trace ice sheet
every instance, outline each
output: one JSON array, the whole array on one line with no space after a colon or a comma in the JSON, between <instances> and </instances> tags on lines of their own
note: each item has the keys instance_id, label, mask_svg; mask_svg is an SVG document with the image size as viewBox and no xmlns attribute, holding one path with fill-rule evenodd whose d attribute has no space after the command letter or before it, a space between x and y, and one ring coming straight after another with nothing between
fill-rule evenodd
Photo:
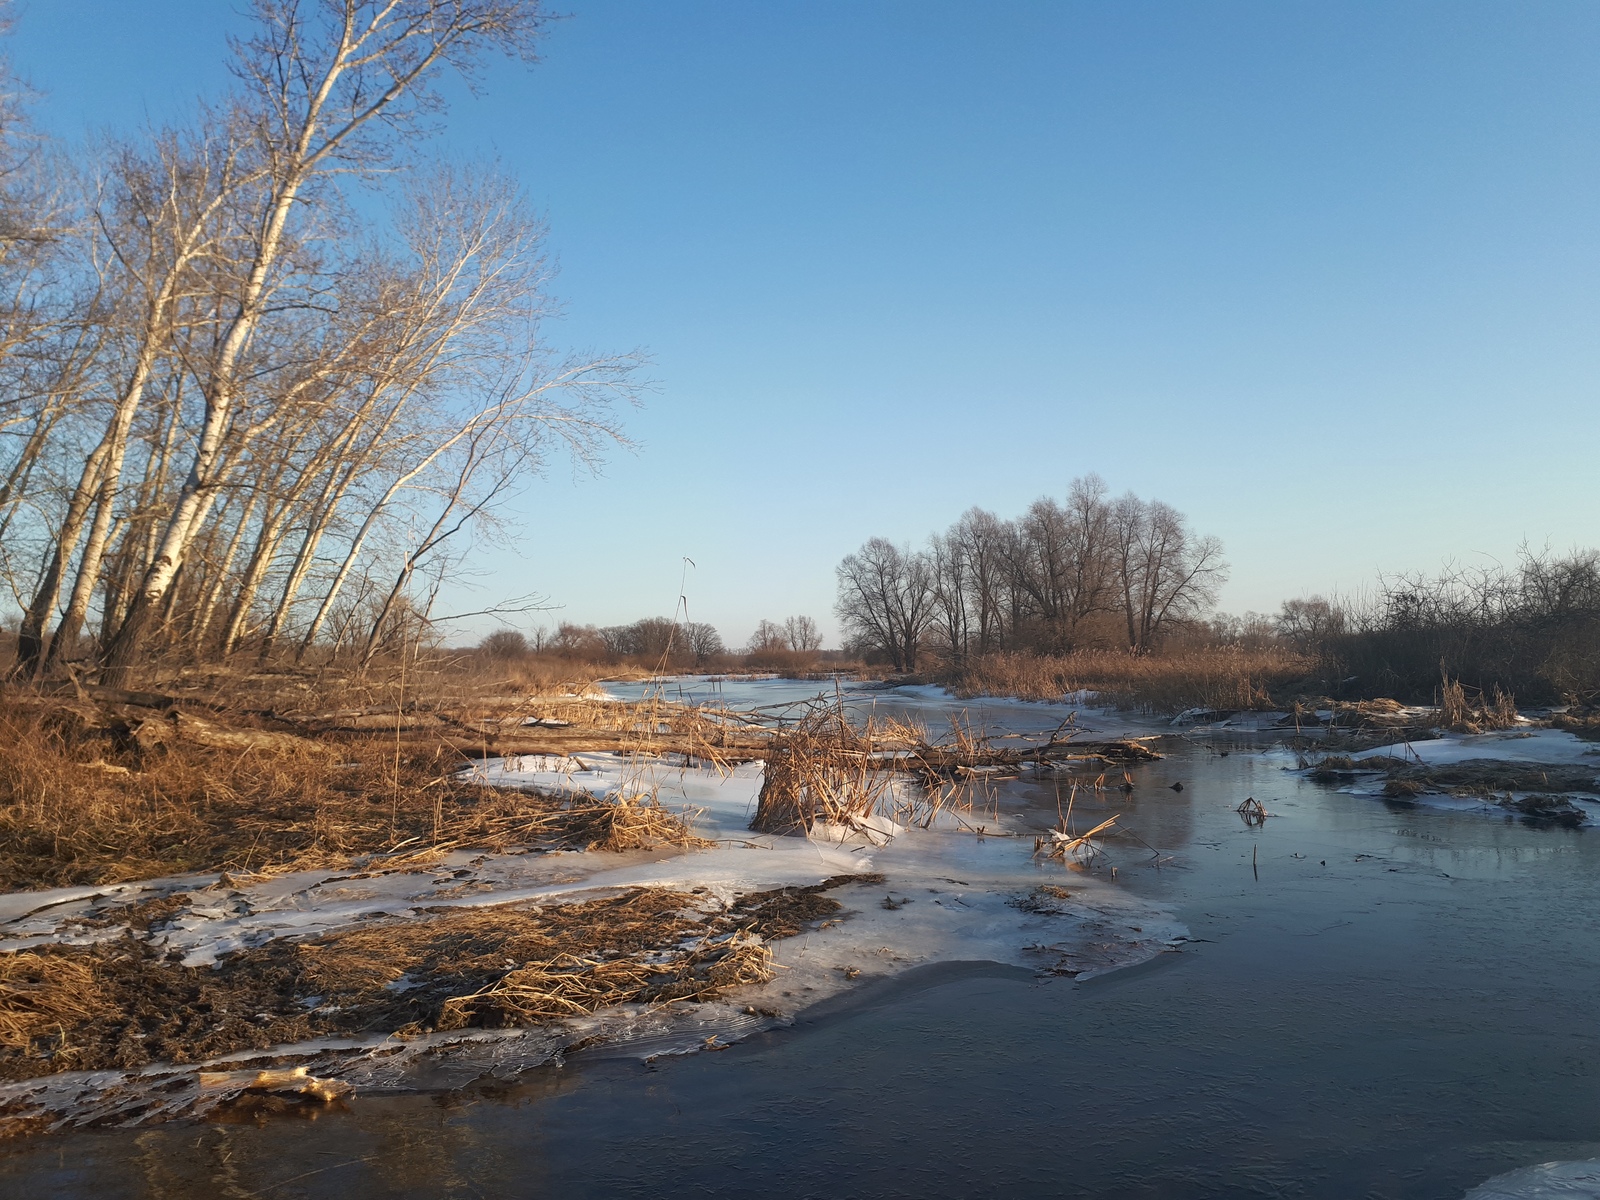
<instances>
[{"instance_id":1,"label":"ice sheet","mask_svg":"<svg viewBox=\"0 0 1600 1200\"><path fill-rule=\"evenodd\" d=\"M1563 764L1571 763L1593 765L1600 776L1600 744L1584 741L1569 732L1554 729L1524 730L1515 729L1474 735L1444 734L1435 739L1412 742L1399 742L1369 750L1353 756L1357 760L1382 757L1394 757L1431 765L1441 765L1477 759L1499 759L1509 761Z\"/></svg>"},{"instance_id":2,"label":"ice sheet","mask_svg":"<svg viewBox=\"0 0 1600 1200\"><path fill-rule=\"evenodd\" d=\"M1600 1198L1600 1159L1563 1162L1549 1162L1528 1167L1496 1177L1468 1191L1462 1200L1571 1200Z\"/></svg>"}]
</instances>

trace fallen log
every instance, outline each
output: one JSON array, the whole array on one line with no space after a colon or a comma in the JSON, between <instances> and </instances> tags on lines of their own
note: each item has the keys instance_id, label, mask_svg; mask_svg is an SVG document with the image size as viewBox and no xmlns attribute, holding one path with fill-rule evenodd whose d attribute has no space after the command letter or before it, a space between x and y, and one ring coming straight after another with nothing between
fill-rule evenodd
<instances>
[{"instance_id":1,"label":"fallen log","mask_svg":"<svg viewBox=\"0 0 1600 1200\"><path fill-rule=\"evenodd\" d=\"M929 746L896 753L885 759L897 769L952 778L958 774L986 768L1020 767L1026 764L1056 763L1082 763L1087 766L1115 766L1159 760L1163 756L1143 744L1144 739L1129 738L1092 742L1051 742L1044 745L1026 748L989 748L963 749Z\"/></svg>"}]
</instances>

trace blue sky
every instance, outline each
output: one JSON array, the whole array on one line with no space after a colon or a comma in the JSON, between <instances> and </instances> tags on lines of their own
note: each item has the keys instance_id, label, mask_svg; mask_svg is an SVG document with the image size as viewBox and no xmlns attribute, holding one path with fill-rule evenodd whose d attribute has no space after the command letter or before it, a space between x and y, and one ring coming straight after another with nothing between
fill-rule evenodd
<instances>
[{"instance_id":1,"label":"blue sky","mask_svg":"<svg viewBox=\"0 0 1600 1200\"><path fill-rule=\"evenodd\" d=\"M498 64L454 104L443 143L454 155L492 154L519 176L550 223L564 315L550 334L570 346L649 352L657 390L628 422L641 450L614 456L598 480L557 467L518 502L514 551L487 562L478 598L537 589L565 608L554 617L610 623L672 610L687 555L690 612L741 642L760 618L809 612L831 627L834 564L872 534L916 542L976 504L1010 515L1086 471L1175 505L1224 542L1234 569L1224 608L1270 610L1286 597L1368 584L1377 572L1514 556L1518 543L1600 544L1595 478L1600 449L1600 6L1586 3L918 3L569 0L535 69ZM200 92L225 86L222 37L239 19L221 0L33 0L21 9L11 53L43 95L41 119L62 136L172 115Z\"/></svg>"}]
</instances>

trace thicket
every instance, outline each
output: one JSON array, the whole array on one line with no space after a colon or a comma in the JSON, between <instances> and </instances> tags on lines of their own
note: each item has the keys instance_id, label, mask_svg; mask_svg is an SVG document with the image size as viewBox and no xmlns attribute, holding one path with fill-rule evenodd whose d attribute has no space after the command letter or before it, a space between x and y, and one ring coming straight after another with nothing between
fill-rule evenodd
<instances>
[{"instance_id":1,"label":"thicket","mask_svg":"<svg viewBox=\"0 0 1600 1200\"><path fill-rule=\"evenodd\" d=\"M1600 552L1590 549L1560 555L1524 550L1513 567L1449 568L1435 575L1409 574L1382 577L1375 593L1363 601L1338 603L1319 598L1286 604L1280 623L1282 637L1319 658L1336 694L1365 697L1382 696L1423 703L1434 700L1445 676L1489 696L1497 689L1514 695L1520 704L1600 704Z\"/></svg>"}]
</instances>

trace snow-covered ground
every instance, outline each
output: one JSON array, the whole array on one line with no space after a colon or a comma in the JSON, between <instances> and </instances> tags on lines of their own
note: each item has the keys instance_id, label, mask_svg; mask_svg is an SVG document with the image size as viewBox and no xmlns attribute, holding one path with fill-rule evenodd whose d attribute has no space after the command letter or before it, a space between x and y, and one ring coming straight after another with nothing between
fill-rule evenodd
<instances>
[{"instance_id":1,"label":"snow-covered ground","mask_svg":"<svg viewBox=\"0 0 1600 1200\"><path fill-rule=\"evenodd\" d=\"M1020 912L1007 901L1042 883L1071 883L1085 924L1099 927L1125 913L1143 930L1104 966L1140 960L1162 948L1158 930L1173 938L1183 931L1142 908L1131 909L1116 887L1033 861L1032 835L988 816L976 818L946 812L929 828L906 829L883 817L859 829L826 829L811 837L756 835L747 830L763 775L761 763L744 764L725 773L666 760L601 753L491 760L473 771L485 784L607 794L653 792L664 806L690 815L696 834L719 842L714 849L683 851L481 853L463 849L428 861L387 867L380 859L359 870L309 870L265 876L190 875L102 886L76 887L0 895L0 952L48 942L84 944L123 933L94 919L103 910L182 891L194 899L156 938L189 966L213 963L223 954L285 936L313 936L379 916L400 919L443 908L583 900L629 887L699 888L728 902L741 893L820 882L834 876L882 872L884 894L904 894L927 902L890 910L874 905L814 937L831 953L857 957L844 965L879 974L896 964L974 957L1037 962L1023 952L1032 945L1071 944L1069 922ZM778 946L780 960L795 941Z\"/></svg>"},{"instance_id":2,"label":"snow-covered ground","mask_svg":"<svg viewBox=\"0 0 1600 1200\"><path fill-rule=\"evenodd\" d=\"M860 828L819 830L813 837L755 835L747 829L763 779L760 762L720 772L674 759L599 753L490 760L472 770L484 784L564 792L647 794L691 817L696 833L717 843L708 849L613 852L537 851L490 854L462 850L420 864L374 860L359 870L309 870L266 876L189 876L0 896L0 952L50 942L81 944L124 932L95 918L106 909L184 891L193 899L154 939L195 966L275 938L312 936L379 917L406 921L443 908L526 902L579 902L641 885L701 891L727 901L742 893L818 882L842 875L882 874L882 882L851 884L831 892L846 910L819 929L773 943L778 978L714 1004L650 1010L628 1006L561 1025L524 1031L472 1031L414 1039L327 1040L273 1051L363 1087L388 1086L537 1065L579 1042L602 1041L646 1057L724 1043L778 1022L855 984L930 962L989 960L1084 978L1143 961L1183 943L1188 932L1169 912L1125 894L1117 885L1034 858L1033 834L998 817L945 812L927 828L904 828L881 816ZM0 1087L0 1102L98 1120L159 1095L165 1111L195 1111L249 1074L230 1070L253 1053L181 1070L159 1066L132 1073L76 1072ZM1035 896L1034 888L1049 883L1059 891Z\"/></svg>"}]
</instances>

